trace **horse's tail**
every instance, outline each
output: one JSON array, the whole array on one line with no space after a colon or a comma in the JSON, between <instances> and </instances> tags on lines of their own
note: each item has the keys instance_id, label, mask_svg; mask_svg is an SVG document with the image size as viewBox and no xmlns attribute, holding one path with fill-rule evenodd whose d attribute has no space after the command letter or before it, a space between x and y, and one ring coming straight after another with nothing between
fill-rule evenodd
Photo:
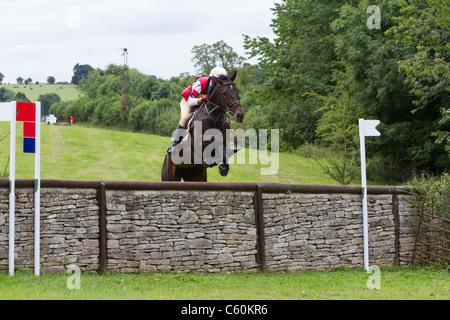
<instances>
[{"instance_id":1,"label":"horse's tail","mask_svg":"<svg viewBox=\"0 0 450 320\"><path fill-rule=\"evenodd\" d=\"M181 181L181 177L179 177L176 173L176 168L174 164L171 159L171 155L170 154L166 154L162 168L161 173L161 181Z\"/></svg>"}]
</instances>

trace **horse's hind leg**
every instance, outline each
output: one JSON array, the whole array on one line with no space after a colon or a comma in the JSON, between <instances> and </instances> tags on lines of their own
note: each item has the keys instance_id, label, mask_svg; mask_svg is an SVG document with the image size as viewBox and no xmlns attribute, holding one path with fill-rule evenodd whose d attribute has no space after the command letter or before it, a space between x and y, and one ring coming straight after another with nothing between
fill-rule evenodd
<instances>
[{"instance_id":1,"label":"horse's hind leg","mask_svg":"<svg viewBox=\"0 0 450 320\"><path fill-rule=\"evenodd\" d=\"M203 182L207 182L207 169L203 169L202 172L201 177L200 175L200 180L198 181Z\"/></svg>"}]
</instances>

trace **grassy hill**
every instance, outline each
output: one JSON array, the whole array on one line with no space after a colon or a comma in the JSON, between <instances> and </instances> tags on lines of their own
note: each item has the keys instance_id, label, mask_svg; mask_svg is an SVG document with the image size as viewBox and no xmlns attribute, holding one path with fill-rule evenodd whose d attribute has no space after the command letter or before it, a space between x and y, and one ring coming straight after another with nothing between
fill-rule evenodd
<instances>
[{"instance_id":1,"label":"grassy hill","mask_svg":"<svg viewBox=\"0 0 450 320\"><path fill-rule=\"evenodd\" d=\"M74 100L78 97L79 93L76 85L47 84L27 84L29 85L21 84L7 84L5 85L0 85L0 87L4 87L14 92L15 93L20 92L24 93L31 102L35 102L41 94L51 93L55 93L60 96L62 101Z\"/></svg>"},{"instance_id":2,"label":"grassy hill","mask_svg":"<svg viewBox=\"0 0 450 320\"><path fill-rule=\"evenodd\" d=\"M43 124L41 131L41 178L46 179L105 180L132 181L160 181L161 169L166 150L170 143L170 138L161 136L104 129L80 125L69 126L47 125ZM227 178L220 176L217 168L208 169L208 181L223 182L274 182L316 184L337 184L328 177L314 160L305 158L289 153L279 153L279 170L276 175L262 176L260 169L271 165L255 164L233 164ZM21 179L32 179L34 175L34 155L22 153L22 123L17 123L16 178ZM0 142L0 176L3 172L9 155L9 137ZM0 140L8 134L10 124L3 122L0 125Z\"/></svg>"}]
</instances>

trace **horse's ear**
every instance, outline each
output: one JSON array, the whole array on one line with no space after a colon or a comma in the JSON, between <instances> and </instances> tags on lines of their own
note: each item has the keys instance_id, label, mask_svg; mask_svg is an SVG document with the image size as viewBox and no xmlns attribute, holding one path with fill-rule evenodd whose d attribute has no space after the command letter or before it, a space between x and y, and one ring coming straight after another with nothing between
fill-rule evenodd
<instances>
[{"instance_id":1,"label":"horse's ear","mask_svg":"<svg viewBox=\"0 0 450 320\"><path fill-rule=\"evenodd\" d=\"M236 78L237 74L237 70L235 70L233 74L230 76L230 80L233 82Z\"/></svg>"}]
</instances>

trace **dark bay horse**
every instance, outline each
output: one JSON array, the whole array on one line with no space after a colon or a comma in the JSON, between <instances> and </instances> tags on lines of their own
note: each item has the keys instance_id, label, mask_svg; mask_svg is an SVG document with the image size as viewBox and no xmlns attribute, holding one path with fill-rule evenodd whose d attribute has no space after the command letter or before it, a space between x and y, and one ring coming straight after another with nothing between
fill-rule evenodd
<instances>
[{"instance_id":1,"label":"dark bay horse","mask_svg":"<svg viewBox=\"0 0 450 320\"><path fill-rule=\"evenodd\" d=\"M226 131L230 128L228 120L228 113L232 114L236 122L241 123L244 117L244 111L240 103L239 90L233 82L236 77L236 70L231 76L212 77L209 90L208 100L200 106L196 112L194 112L187 126L183 141L176 145L171 153L166 154L162 169L161 176L162 181L207 181L207 168L213 167L220 164L219 171L222 176L227 176L229 169L229 165L226 160L234 153L230 148L230 141Z\"/></svg>"}]
</instances>

